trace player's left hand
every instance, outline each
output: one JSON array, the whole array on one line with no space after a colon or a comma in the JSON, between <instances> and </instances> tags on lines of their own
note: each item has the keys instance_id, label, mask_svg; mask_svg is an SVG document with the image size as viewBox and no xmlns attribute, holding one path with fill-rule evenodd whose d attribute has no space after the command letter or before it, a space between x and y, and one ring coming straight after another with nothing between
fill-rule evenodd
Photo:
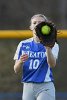
<instances>
[{"instance_id":1,"label":"player's left hand","mask_svg":"<svg viewBox=\"0 0 67 100\"><path fill-rule=\"evenodd\" d=\"M57 40L57 30L55 25L51 22L41 22L41 23L37 25L35 29L36 33L36 34L38 37L40 41L44 46L51 47L52 48ZM50 29L49 33L45 34L44 32L43 34L42 27L46 25L47 25L47 26L51 28ZM44 31L45 31L45 30L44 29Z\"/></svg>"}]
</instances>

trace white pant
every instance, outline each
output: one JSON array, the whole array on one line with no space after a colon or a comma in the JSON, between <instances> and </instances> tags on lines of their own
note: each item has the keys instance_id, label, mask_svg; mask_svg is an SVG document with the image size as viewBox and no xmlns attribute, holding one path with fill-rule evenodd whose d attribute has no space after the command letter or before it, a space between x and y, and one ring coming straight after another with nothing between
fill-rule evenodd
<instances>
[{"instance_id":1,"label":"white pant","mask_svg":"<svg viewBox=\"0 0 67 100\"><path fill-rule=\"evenodd\" d=\"M46 83L24 83L23 88L23 93L22 100L55 100L55 88L53 82L50 82Z\"/></svg>"}]
</instances>

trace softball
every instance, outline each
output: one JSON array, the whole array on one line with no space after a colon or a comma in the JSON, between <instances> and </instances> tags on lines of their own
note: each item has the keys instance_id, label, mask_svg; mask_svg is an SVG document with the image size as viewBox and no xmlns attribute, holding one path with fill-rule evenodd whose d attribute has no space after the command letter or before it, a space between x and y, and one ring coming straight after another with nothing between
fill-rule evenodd
<instances>
[{"instance_id":1,"label":"softball","mask_svg":"<svg viewBox=\"0 0 67 100\"><path fill-rule=\"evenodd\" d=\"M50 33L51 29L48 25L44 25L41 29L42 34L44 35L48 35Z\"/></svg>"}]
</instances>

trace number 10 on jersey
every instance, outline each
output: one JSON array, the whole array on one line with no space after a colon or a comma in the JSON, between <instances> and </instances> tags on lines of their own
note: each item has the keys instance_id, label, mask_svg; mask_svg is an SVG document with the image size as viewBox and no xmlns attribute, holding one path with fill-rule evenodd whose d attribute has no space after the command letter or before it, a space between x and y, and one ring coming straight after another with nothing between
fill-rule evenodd
<instances>
[{"instance_id":1,"label":"number 10 on jersey","mask_svg":"<svg viewBox=\"0 0 67 100\"><path fill-rule=\"evenodd\" d=\"M39 60L38 59L34 60L32 59L31 58L29 67L30 71L32 69L37 69L39 65Z\"/></svg>"}]
</instances>

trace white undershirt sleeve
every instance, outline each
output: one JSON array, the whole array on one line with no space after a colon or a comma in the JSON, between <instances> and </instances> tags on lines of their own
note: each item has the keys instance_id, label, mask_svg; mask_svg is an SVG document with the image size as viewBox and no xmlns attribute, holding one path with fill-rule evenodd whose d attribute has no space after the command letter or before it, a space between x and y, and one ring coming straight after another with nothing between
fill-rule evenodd
<instances>
[{"instance_id":1,"label":"white undershirt sleeve","mask_svg":"<svg viewBox=\"0 0 67 100\"><path fill-rule=\"evenodd\" d=\"M52 52L55 58L58 59L59 47L59 46L56 42L53 48L52 47Z\"/></svg>"}]
</instances>

